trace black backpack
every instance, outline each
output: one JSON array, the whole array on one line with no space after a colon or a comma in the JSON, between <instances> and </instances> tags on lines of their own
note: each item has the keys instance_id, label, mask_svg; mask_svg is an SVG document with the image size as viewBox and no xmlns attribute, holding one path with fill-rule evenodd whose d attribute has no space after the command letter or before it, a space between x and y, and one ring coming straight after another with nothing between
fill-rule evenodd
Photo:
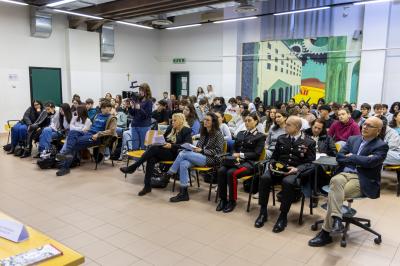
<instances>
[{"instance_id":1,"label":"black backpack","mask_svg":"<svg viewBox=\"0 0 400 266\"><path fill-rule=\"evenodd\" d=\"M38 166L42 169L51 169L55 167L56 167L57 162L56 159L57 149L53 144L50 149L43 152L42 153L37 161Z\"/></svg>"}]
</instances>

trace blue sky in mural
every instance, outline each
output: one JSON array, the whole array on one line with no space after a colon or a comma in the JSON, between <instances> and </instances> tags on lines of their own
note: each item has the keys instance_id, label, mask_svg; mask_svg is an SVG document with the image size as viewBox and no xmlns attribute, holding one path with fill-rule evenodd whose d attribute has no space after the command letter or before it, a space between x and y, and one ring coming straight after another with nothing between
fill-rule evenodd
<instances>
[{"instance_id":1,"label":"blue sky in mural","mask_svg":"<svg viewBox=\"0 0 400 266\"><path fill-rule=\"evenodd\" d=\"M322 82L326 82L326 64L315 63L313 60L307 60L306 64L303 66L302 71L302 79L313 78L317 78Z\"/></svg>"}]
</instances>

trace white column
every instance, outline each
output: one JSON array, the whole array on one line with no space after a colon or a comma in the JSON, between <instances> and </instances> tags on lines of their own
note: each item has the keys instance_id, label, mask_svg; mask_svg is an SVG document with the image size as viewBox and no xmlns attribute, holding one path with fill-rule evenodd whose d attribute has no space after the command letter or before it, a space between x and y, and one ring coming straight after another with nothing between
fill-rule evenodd
<instances>
[{"instance_id":1,"label":"white column","mask_svg":"<svg viewBox=\"0 0 400 266\"><path fill-rule=\"evenodd\" d=\"M375 4L370 4L365 6L362 47L359 84L358 103L361 104L365 102L372 104L382 102L383 87L384 81L384 74L387 44L390 3L377 3Z\"/></svg>"},{"instance_id":2,"label":"white column","mask_svg":"<svg viewBox=\"0 0 400 266\"><path fill-rule=\"evenodd\" d=\"M223 25L223 47L222 55L223 53L222 72L222 87L220 91L221 95L226 98L233 97L240 94L238 91L239 89L237 85L238 59L236 56L239 50L238 39L238 28L237 21L233 23L227 23Z\"/></svg>"}]
</instances>

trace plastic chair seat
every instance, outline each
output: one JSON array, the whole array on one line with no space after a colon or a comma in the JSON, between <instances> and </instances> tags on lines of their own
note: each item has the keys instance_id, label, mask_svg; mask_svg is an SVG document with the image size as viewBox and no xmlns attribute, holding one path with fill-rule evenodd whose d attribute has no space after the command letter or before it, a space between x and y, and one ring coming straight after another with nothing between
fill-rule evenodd
<instances>
[{"instance_id":1,"label":"plastic chair seat","mask_svg":"<svg viewBox=\"0 0 400 266\"><path fill-rule=\"evenodd\" d=\"M238 179L238 181L243 182L252 178L254 176L250 175L249 176L245 176Z\"/></svg>"},{"instance_id":2,"label":"plastic chair seat","mask_svg":"<svg viewBox=\"0 0 400 266\"><path fill-rule=\"evenodd\" d=\"M158 163L163 164L171 165L175 162L173 161L161 161Z\"/></svg>"},{"instance_id":3,"label":"plastic chair seat","mask_svg":"<svg viewBox=\"0 0 400 266\"><path fill-rule=\"evenodd\" d=\"M139 158L143 156L141 155L143 155L145 151L143 150L138 150L134 151L130 151L126 153L127 155L128 156L134 158Z\"/></svg>"},{"instance_id":4,"label":"plastic chair seat","mask_svg":"<svg viewBox=\"0 0 400 266\"><path fill-rule=\"evenodd\" d=\"M400 170L400 165L385 165L383 168L386 170Z\"/></svg>"},{"instance_id":5,"label":"plastic chair seat","mask_svg":"<svg viewBox=\"0 0 400 266\"><path fill-rule=\"evenodd\" d=\"M214 168L210 167L192 167L191 170L200 171L200 172L203 171L203 172L206 171L210 171Z\"/></svg>"}]
</instances>

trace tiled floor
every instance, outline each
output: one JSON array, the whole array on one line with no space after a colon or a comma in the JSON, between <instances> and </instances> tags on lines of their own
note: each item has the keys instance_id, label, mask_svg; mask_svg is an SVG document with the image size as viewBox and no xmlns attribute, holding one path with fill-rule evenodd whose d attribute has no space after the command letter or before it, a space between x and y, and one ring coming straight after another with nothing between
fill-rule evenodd
<instances>
[{"instance_id":1,"label":"tiled floor","mask_svg":"<svg viewBox=\"0 0 400 266\"><path fill-rule=\"evenodd\" d=\"M263 229L255 229L253 224L258 212L257 205L253 204L251 213L245 212L245 193L238 193L242 196L235 211L229 214L215 213L215 203L207 201L207 187L203 183L200 189L190 188L190 202L174 204L167 202L171 194L171 185L165 190L154 189L151 194L139 198L136 193L141 189L143 172L128 176L127 182L117 168L107 162L95 172L93 163L86 163L66 177L55 177L55 170L40 170L32 159L20 159L0 152L0 209L8 214L62 242L85 255L87 265L236 265L400 265L400 226L400 198L395 197L395 179L393 173L385 173L381 199L356 201L354 205L360 215L372 219L372 226L383 234L383 243L379 246L374 244L372 235L357 229L351 231L347 248L341 248L338 241L324 248L309 248L306 242L316 233L309 229L312 222L323 217L324 211L318 207L312 217L306 213L304 226L297 225L299 203L295 204L290 212L288 228L282 233L276 234L270 232L278 214L278 207L270 207L270 220Z\"/></svg>"}]
</instances>

